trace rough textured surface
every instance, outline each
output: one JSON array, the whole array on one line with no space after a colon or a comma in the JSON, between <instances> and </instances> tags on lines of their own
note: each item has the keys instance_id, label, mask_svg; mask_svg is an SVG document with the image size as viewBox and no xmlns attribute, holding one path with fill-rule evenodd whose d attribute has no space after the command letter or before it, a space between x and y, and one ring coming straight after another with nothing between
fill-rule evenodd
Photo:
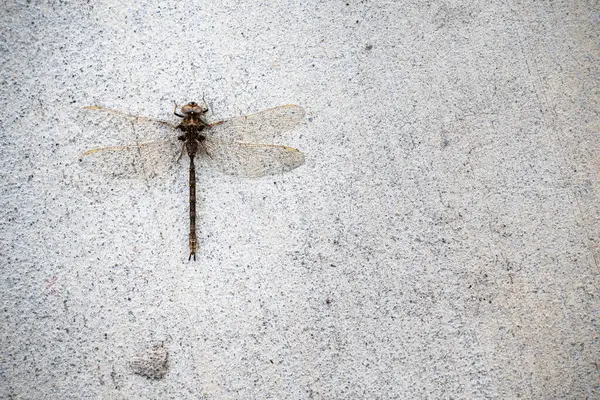
<instances>
[{"instance_id":1,"label":"rough textured surface","mask_svg":"<svg viewBox=\"0 0 600 400\"><path fill-rule=\"evenodd\" d=\"M0 397L26 399L184 399L599 398L599 244L600 220L599 13L596 2L368 2L236 2L114 1L7 1L0 6L0 252L1 272ZM205 94L217 119L291 103L303 105L308 112L305 125L282 138L281 142L304 150L307 164L288 174L246 181L201 168L199 179L199 261L187 263L187 170L184 163L167 177L115 180L91 174L77 166L78 155L91 147L139 141L120 129L98 132L75 123L78 106L101 105L140 115L172 120L172 101L200 100ZM159 381L133 374L127 364L138 351L163 341L169 352L169 372Z\"/></svg>"},{"instance_id":2,"label":"rough textured surface","mask_svg":"<svg viewBox=\"0 0 600 400\"><path fill-rule=\"evenodd\" d=\"M143 351L132 359L129 364L133 372L139 375L152 379L162 379L168 373L168 353L163 344L155 344L151 349Z\"/></svg>"}]
</instances>

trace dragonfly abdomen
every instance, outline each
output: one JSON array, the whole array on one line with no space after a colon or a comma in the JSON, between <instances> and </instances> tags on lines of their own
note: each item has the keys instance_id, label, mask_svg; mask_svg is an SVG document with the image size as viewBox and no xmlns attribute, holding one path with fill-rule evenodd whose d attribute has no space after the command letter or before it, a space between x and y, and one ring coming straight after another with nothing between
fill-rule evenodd
<instances>
[{"instance_id":1,"label":"dragonfly abdomen","mask_svg":"<svg viewBox=\"0 0 600 400\"><path fill-rule=\"evenodd\" d=\"M190 154L189 184L189 188L190 192L189 194L190 212L190 224L189 243L190 253L188 261L193 257L195 262L196 258L197 243L196 226L196 184L195 173L194 156Z\"/></svg>"}]
</instances>

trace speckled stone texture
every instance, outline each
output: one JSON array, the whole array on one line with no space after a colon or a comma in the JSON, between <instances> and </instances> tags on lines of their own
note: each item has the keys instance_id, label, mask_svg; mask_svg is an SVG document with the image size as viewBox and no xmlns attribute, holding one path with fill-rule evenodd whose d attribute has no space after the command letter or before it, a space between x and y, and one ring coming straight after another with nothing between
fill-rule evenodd
<instances>
[{"instance_id":1,"label":"speckled stone texture","mask_svg":"<svg viewBox=\"0 0 600 400\"><path fill-rule=\"evenodd\" d=\"M600 13L597 2L371 1L208 2L5 0L0 7L0 398L33 399L585 399L600 398L599 358L600 106ZM99 146L137 143L146 139L136 127L86 126L77 118L78 108L94 104L174 123L173 102L199 101L205 96L215 121L287 104L299 104L308 111L302 125L276 139L306 153L306 163L292 172L253 180L227 176L198 161L198 261L188 263L188 199L186 159L166 174L115 179L81 168L77 160L85 150ZM158 360L152 380L132 369L132 361ZM152 355L157 342L168 356L164 364Z\"/></svg>"}]
</instances>

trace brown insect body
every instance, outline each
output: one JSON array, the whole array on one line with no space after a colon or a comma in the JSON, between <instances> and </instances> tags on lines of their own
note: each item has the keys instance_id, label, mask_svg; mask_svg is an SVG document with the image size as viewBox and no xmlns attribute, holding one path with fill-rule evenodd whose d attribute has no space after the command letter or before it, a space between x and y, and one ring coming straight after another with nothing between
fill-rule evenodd
<instances>
[{"instance_id":1,"label":"brown insect body","mask_svg":"<svg viewBox=\"0 0 600 400\"><path fill-rule=\"evenodd\" d=\"M112 178L117 177L127 178L141 176L152 178L172 169L175 143L181 141L180 156L186 151L190 159L189 174L190 229L189 236L189 260L197 254L196 211L196 182L195 155L207 154L206 161L227 175L250 178L279 174L292 170L305 163L304 154L297 149L283 145L269 144L281 133L294 128L305 118L305 111L302 107L292 104L275 107L252 114L209 123L205 118L208 108L191 101L179 109L175 106L174 114L181 119L178 124L130 114L99 106L83 107L79 116L84 127L97 129L100 134L119 126L133 127L137 139L136 143L91 149L82 154L80 161L81 166L95 173L102 173ZM151 136L153 140L144 142L144 136ZM210 128L210 134L203 132Z\"/></svg>"},{"instance_id":2,"label":"brown insect body","mask_svg":"<svg viewBox=\"0 0 600 400\"><path fill-rule=\"evenodd\" d=\"M196 260L197 241L196 228L196 180L194 159L200 148L206 152L203 143L206 138L201 132L210 125L203 119L203 115L209 110L205 107L201 107L196 102L192 102L182 107L181 114L177 113L176 105L174 114L183 119L177 127L185 133L177 138L183 142L182 149L182 154L184 149L187 151L190 160L189 177L189 184L190 222L189 245L190 250L189 261L192 257Z\"/></svg>"}]
</instances>

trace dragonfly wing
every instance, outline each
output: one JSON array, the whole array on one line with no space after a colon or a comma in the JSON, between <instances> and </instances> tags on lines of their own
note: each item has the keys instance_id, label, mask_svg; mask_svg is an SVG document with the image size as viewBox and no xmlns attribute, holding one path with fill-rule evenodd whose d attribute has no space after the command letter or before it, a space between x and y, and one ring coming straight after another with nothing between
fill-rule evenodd
<instances>
[{"instance_id":1,"label":"dragonfly wing","mask_svg":"<svg viewBox=\"0 0 600 400\"><path fill-rule=\"evenodd\" d=\"M304 163L305 159L304 154L297 149L281 145L259 144L220 140L213 138L209 138L204 143L209 161L223 172L229 175L240 176L252 178L283 173L295 169Z\"/></svg>"},{"instance_id":2,"label":"dragonfly wing","mask_svg":"<svg viewBox=\"0 0 600 400\"><path fill-rule=\"evenodd\" d=\"M131 142L136 143L170 139L174 136L177 136L176 125L168 122L146 117L131 115L115 110L98 106L91 106L80 108L77 117L78 123L86 132L90 136L100 137L104 140L123 140L123 138Z\"/></svg>"},{"instance_id":3,"label":"dragonfly wing","mask_svg":"<svg viewBox=\"0 0 600 400\"><path fill-rule=\"evenodd\" d=\"M129 145L102 147L90 150L80 156L80 165L88 170L110 176L132 178L143 176L152 176L168 171L175 165L178 152L176 125L167 122L128 114L115 110L97 106L90 106L79 110L77 118L81 126L89 136L100 137L104 140L122 141L124 138L133 143Z\"/></svg>"},{"instance_id":4,"label":"dragonfly wing","mask_svg":"<svg viewBox=\"0 0 600 400\"><path fill-rule=\"evenodd\" d=\"M278 136L282 133L290 130L299 125L305 118L305 110L301 107L297 105L285 105L262 111L252 115L237 117L212 124L208 134L212 137L219 139L244 142L250 142L267 143L275 141Z\"/></svg>"},{"instance_id":5,"label":"dragonfly wing","mask_svg":"<svg viewBox=\"0 0 600 400\"><path fill-rule=\"evenodd\" d=\"M157 175L165 174L177 165L177 158L179 150L178 143L172 140L166 140L137 144L139 145L112 146L88 150L80 156L79 162L82 167L93 172L113 177L126 178L137 178L142 177L151 178Z\"/></svg>"}]
</instances>

